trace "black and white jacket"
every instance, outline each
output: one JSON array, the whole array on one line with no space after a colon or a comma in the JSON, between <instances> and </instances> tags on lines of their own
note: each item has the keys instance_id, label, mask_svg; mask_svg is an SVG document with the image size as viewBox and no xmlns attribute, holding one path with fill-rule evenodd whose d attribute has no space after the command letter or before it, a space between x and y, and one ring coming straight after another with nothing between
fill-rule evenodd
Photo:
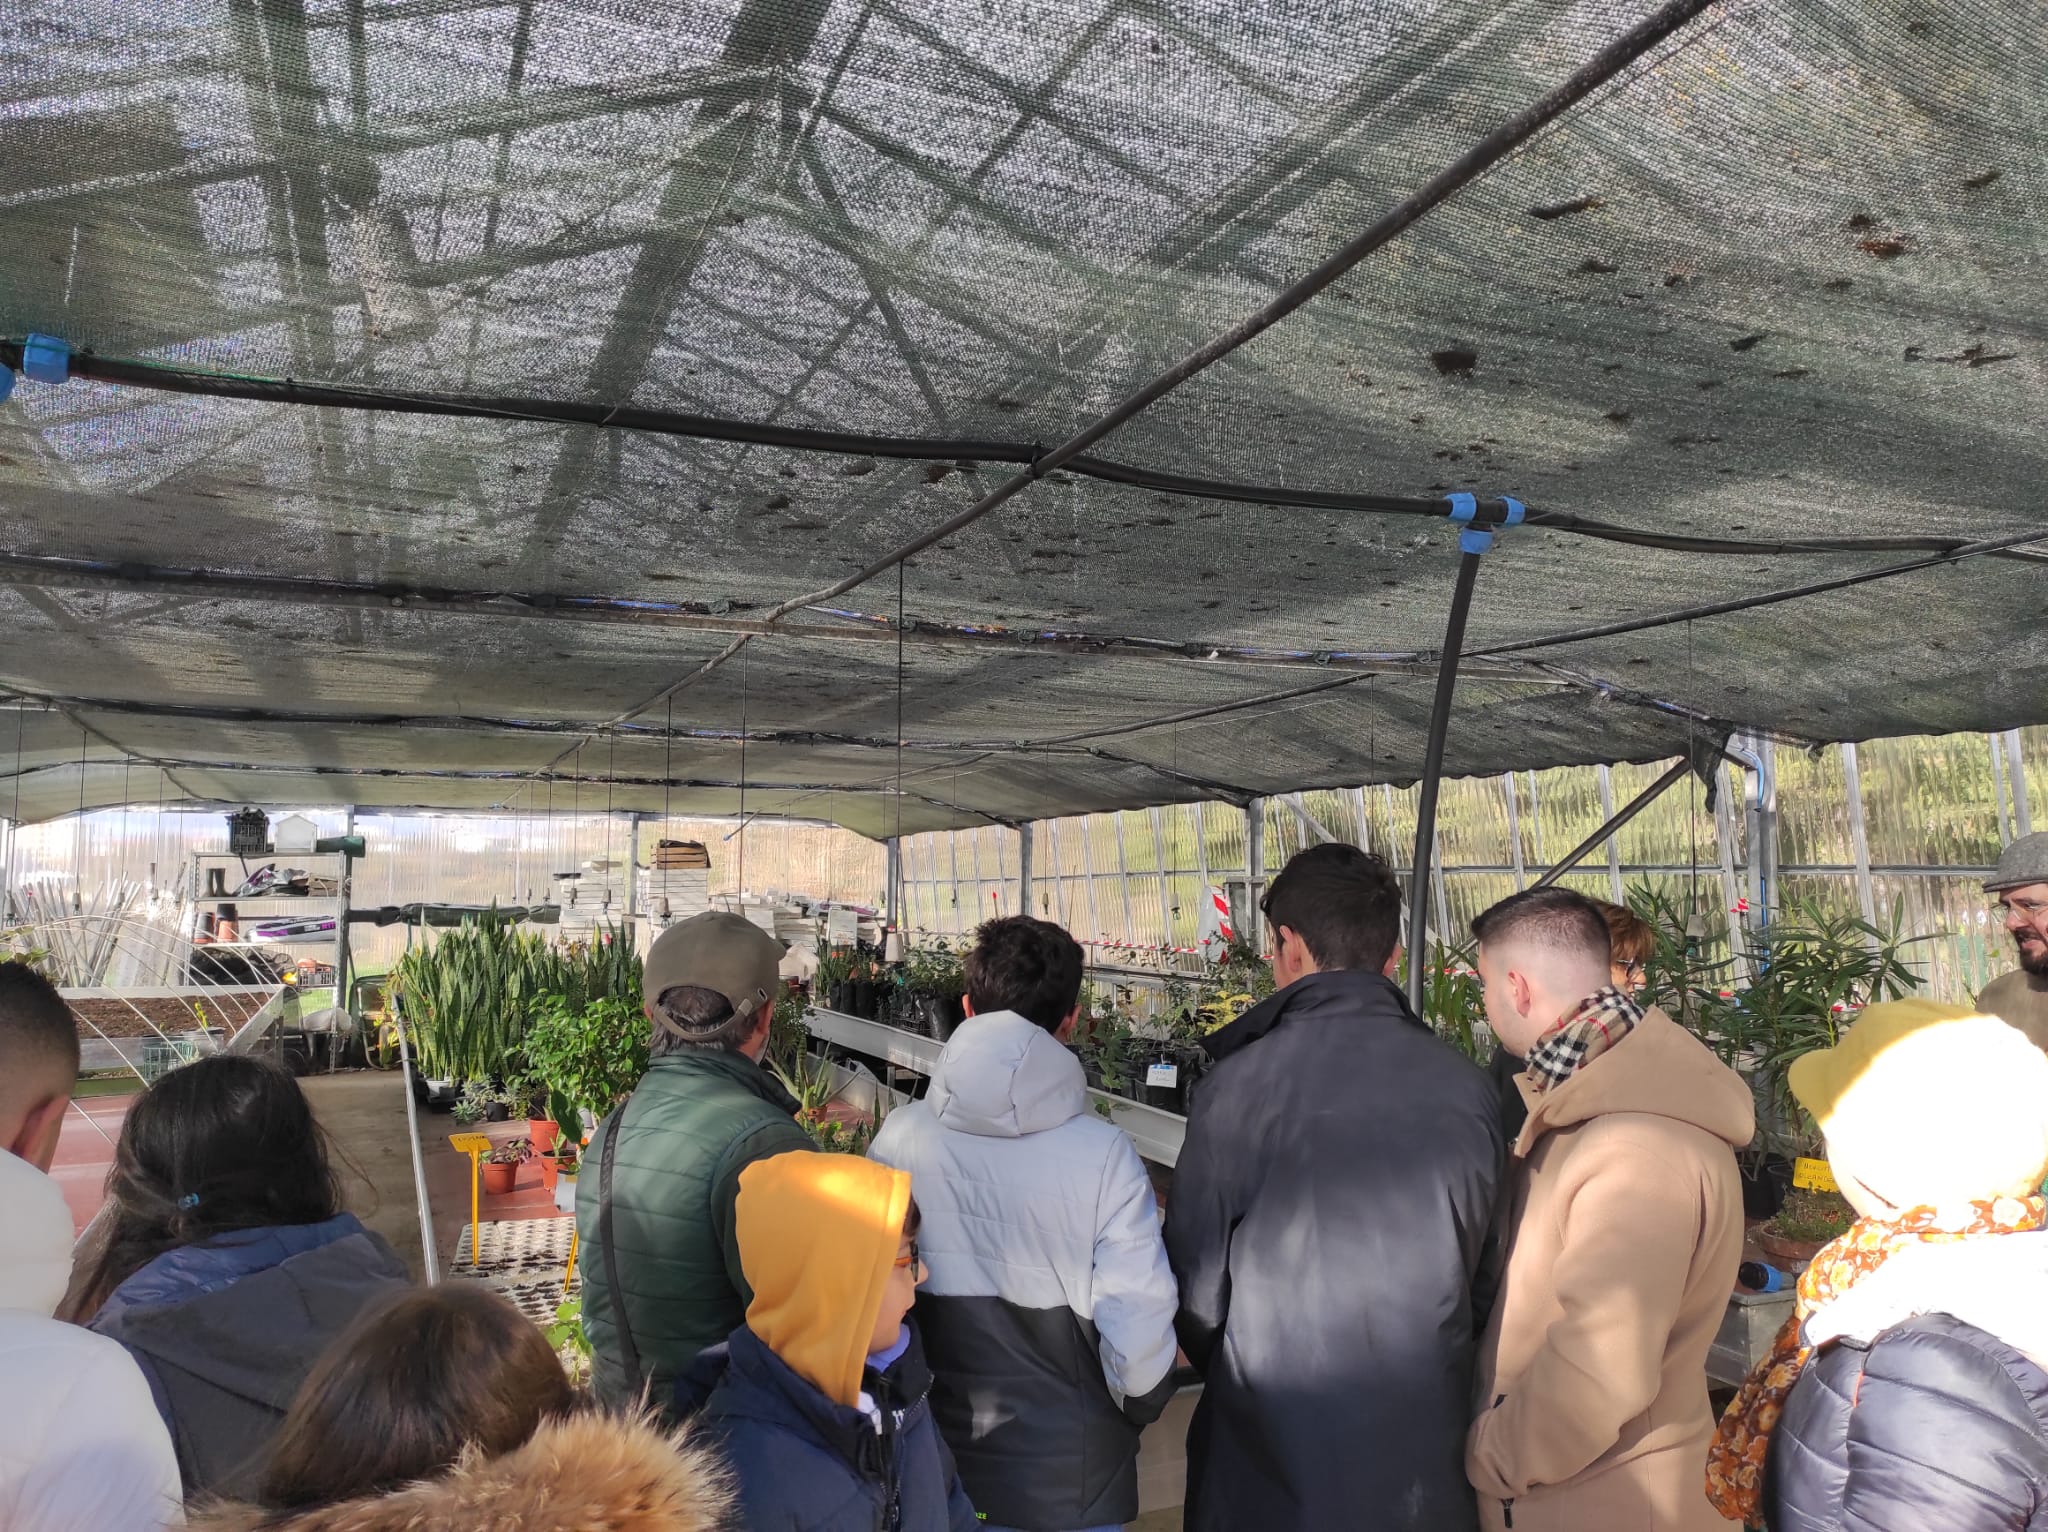
<instances>
[{"instance_id":1,"label":"black and white jacket","mask_svg":"<svg viewBox=\"0 0 2048 1532\"><path fill-rule=\"evenodd\" d=\"M908 1172L923 1221L918 1243L931 1273L915 1309L934 1377L932 1409L976 1508L992 1523L1043 1532L1125 1522L1138 1514L1136 1459L1140 1428L1158 1416L1171 1394L1177 1300L1150 1180L1128 1136L1092 1112L1079 1060L1050 1034L1021 1015L1002 1012L969 1019L950 1039L924 1101L891 1112L871 1148L872 1158Z\"/></svg>"}]
</instances>

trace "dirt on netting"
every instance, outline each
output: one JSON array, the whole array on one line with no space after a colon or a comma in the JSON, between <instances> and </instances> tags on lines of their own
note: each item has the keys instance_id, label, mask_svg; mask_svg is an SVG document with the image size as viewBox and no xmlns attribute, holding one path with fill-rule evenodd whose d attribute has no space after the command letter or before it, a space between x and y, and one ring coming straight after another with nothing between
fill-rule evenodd
<instances>
[{"instance_id":1,"label":"dirt on netting","mask_svg":"<svg viewBox=\"0 0 2048 1532\"><path fill-rule=\"evenodd\" d=\"M133 1000L67 998L81 1039L155 1036L158 1031L173 1037L196 1029L201 1023L193 1005L203 1008L205 1025L224 1027L232 1032L256 1013L268 999L271 992L253 990L245 994L195 994L193 1000L165 997L138 998Z\"/></svg>"}]
</instances>

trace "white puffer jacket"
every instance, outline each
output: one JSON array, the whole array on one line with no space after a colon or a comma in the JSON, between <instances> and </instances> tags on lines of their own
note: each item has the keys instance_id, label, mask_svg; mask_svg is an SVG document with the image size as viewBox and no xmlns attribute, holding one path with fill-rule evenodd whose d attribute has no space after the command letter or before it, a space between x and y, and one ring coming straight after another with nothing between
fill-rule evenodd
<instances>
[{"instance_id":1,"label":"white puffer jacket","mask_svg":"<svg viewBox=\"0 0 2048 1532\"><path fill-rule=\"evenodd\" d=\"M931 1273L915 1308L935 1380L932 1405L974 1504L993 1524L1086 1527L1131 1520L1137 1513L1135 1460L1139 1428L1157 1416L1171 1393L1177 1299L1149 1177L1127 1134L1093 1113L1078 1058L1042 1028L1014 1012L972 1018L953 1033L922 1102L893 1111L876 1137L871 1157L909 1172L922 1219L919 1246Z\"/></svg>"},{"instance_id":2,"label":"white puffer jacket","mask_svg":"<svg viewBox=\"0 0 2048 1532\"><path fill-rule=\"evenodd\" d=\"M0 1527L9 1532L145 1532L182 1522L180 1479L170 1437L138 1366L117 1342L50 1317L66 1289L70 1270L71 1216L56 1184L24 1160L0 1149L0 1371L11 1405L9 1426L0 1433Z\"/></svg>"}]
</instances>

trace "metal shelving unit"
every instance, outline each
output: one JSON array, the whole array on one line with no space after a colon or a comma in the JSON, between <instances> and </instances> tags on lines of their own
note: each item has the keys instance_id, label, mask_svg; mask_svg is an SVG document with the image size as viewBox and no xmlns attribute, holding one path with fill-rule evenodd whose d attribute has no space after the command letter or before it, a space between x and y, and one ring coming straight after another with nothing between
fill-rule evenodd
<instances>
[{"instance_id":1,"label":"metal shelving unit","mask_svg":"<svg viewBox=\"0 0 2048 1532\"><path fill-rule=\"evenodd\" d=\"M945 1046L935 1039L881 1023L814 1006L806 1012L805 1022L814 1036L928 1077L934 1071ZM1109 1119L1129 1134L1143 1159L1171 1168L1177 1161L1187 1128L1185 1117L1090 1088L1090 1098L1108 1109Z\"/></svg>"},{"instance_id":2,"label":"metal shelving unit","mask_svg":"<svg viewBox=\"0 0 2048 1532\"><path fill-rule=\"evenodd\" d=\"M190 860L188 894L192 904L181 934L193 953L279 951L295 957L309 949L328 948L327 963L333 970L337 1005L344 992L350 868L348 858L340 852L270 852L251 857L224 851L192 853ZM302 868L315 877L332 875L335 894L211 894L205 890L205 870L216 865L229 869L237 885L254 868L267 864ZM234 906L238 929L246 934L233 941L198 942L202 915L225 905ZM258 940L253 934L255 926L295 919L331 919L333 931Z\"/></svg>"}]
</instances>

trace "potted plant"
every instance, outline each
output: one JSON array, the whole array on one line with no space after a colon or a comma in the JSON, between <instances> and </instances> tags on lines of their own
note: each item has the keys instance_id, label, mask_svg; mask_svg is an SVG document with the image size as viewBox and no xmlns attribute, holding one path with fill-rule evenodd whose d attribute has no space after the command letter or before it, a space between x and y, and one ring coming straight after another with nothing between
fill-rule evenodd
<instances>
[{"instance_id":1,"label":"potted plant","mask_svg":"<svg viewBox=\"0 0 2048 1532\"><path fill-rule=\"evenodd\" d=\"M555 1121L566 1127L587 1112L594 1119L602 1117L629 1094L645 1072L648 1061L648 1024L637 1000L608 995L579 1005L568 996L552 995L538 1005L521 1048L526 1067L547 1084Z\"/></svg>"},{"instance_id":2,"label":"potted plant","mask_svg":"<svg viewBox=\"0 0 2048 1532\"><path fill-rule=\"evenodd\" d=\"M934 946L913 951L906 965L905 975L906 987L914 1002L918 1018L918 1030L937 1040L946 1041L965 1018L964 1000L966 988L963 959L942 939Z\"/></svg>"},{"instance_id":3,"label":"potted plant","mask_svg":"<svg viewBox=\"0 0 2048 1532\"><path fill-rule=\"evenodd\" d=\"M1659 934L1646 996L1692 1027L1724 1060L1750 1080L1757 1099L1758 1137L1745 1157L1745 1208L1769 1208L1760 1237L1782 1242L1775 1255L1799 1261L1847 1228L1855 1215L1825 1175L1824 1144L1817 1128L1791 1095L1788 1080L1791 1063L1807 1053L1834 1045L1863 1006L1909 994L1919 982L1904 953L1918 939L1902 937L1903 903L1895 905L1888 928L1828 911L1813 903L1798 903L1759 930L1735 929L1753 981L1740 991L1726 985L1726 963L1707 963L1699 954L1700 941L1667 903L1644 896L1638 907ZM1800 1160L1816 1162L1802 1177L1793 1169ZM1796 1178L1819 1184L1797 1190Z\"/></svg>"},{"instance_id":4,"label":"potted plant","mask_svg":"<svg viewBox=\"0 0 2048 1532\"><path fill-rule=\"evenodd\" d=\"M580 1157L577 1148L565 1142L558 1149L553 1157L555 1173L552 1185L555 1207L561 1212L573 1215L575 1211L578 1172L580 1167Z\"/></svg>"},{"instance_id":5,"label":"potted plant","mask_svg":"<svg viewBox=\"0 0 2048 1532\"><path fill-rule=\"evenodd\" d=\"M514 1189L519 1166L532 1157L532 1145L524 1138L512 1140L493 1149L482 1162L483 1192L492 1195L507 1195Z\"/></svg>"},{"instance_id":6,"label":"potted plant","mask_svg":"<svg viewBox=\"0 0 2048 1532\"><path fill-rule=\"evenodd\" d=\"M472 1126L484 1119L485 1102L465 1087L452 1106L451 1113L454 1121L460 1126Z\"/></svg>"},{"instance_id":7,"label":"potted plant","mask_svg":"<svg viewBox=\"0 0 2048 1532\"><path fill-rule=\"evenodd\" d=\"M799 1103L798 1121L807 1127L824 1121L826 1108L836 1090L836 1075L830 1062L819 1056L800 1051L790 1063L770 1061L771 1072Z\"/></svg>"},{"instance_id":8,"label":"potted plant","mask_svg":"<svg viewBox=\"0 0 2048 1532\"><path fill-rule=\"evenodd\" d=\"M829 951L820 957L813 978L813 995L825 1008L845 1014L852 1013L849 989L854 963L854 953L849 949L841 948Z\"/></svg>"}]
</instances>

